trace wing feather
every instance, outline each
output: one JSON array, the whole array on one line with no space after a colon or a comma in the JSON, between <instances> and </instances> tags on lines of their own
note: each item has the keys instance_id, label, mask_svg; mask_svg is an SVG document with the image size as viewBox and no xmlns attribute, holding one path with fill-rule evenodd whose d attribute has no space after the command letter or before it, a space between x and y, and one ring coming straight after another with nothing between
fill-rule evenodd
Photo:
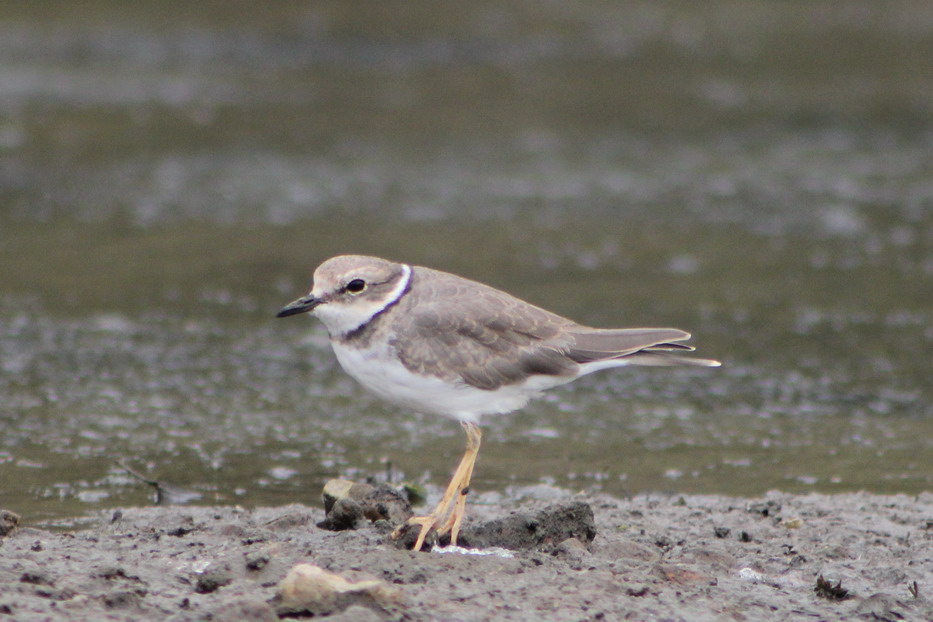
<instances>
[{"instance_id":1,"label":"wing feather","mask_svg":"<svg viewBox=\"0 0 933 622\"><path fill-rule=\"evenodd\" d=\"M579 365L562 353L572 344L563 329L577 325L571 321L524 302L506 293L478 283L420 267L414 269L413 276L417 281L398 312L408 315L405 330L400 330L393 341L393 346L405 366L411 370L435 375L485 390L494 390L504 385L521 382L532 375L575 376Z\"/></svg>"},{"instance_id":2,"label":"wing feather","mask_svg":"<svg viewBox=\"0 0 933 622\"><path fill-rule=\"evenodd\" d=\"M404 319L391 342L401 361L410 370L487 390L521 382L533 376L576 377L587 363L625 359L626 363L646 365L719 365L716 361L683 357L675 353L694 350L681 342L690 338L690 333L672 328L600 329L586 327L485 285L425 268L414 267L412 288L392 312L403 315Z\"/></svg>"}]
</instances>

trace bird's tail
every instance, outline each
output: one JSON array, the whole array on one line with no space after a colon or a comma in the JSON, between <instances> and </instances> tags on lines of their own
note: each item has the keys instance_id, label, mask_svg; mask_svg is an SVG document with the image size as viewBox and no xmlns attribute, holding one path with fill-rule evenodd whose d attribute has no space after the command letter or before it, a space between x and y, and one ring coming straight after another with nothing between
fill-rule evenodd
<instances>
[{"instance_id":1,"label":"bird's tail","mask_svg":"<svg viewBox=\"0 0 933 622\"><path fill-rule=\"evenodd\" d=\"M717 367L721 366L721 362L716 360L710 359L695 358L667 353L655 353L649 350L641 351L625 357L629 364L645 366L659 366L663 367L676 366Z\"/></svg>"},{"instance_id":2,"label":"bird's tail","mask_svg":"<svg viewBox=\"0 0 933 622\"><path fill-rule=\"evenodd\" d=\"M639 328L635 329L586 329L572 334L574 341L567 354L571 359L580 364L617 361L621 364L628 364L650 366L688 366L717 367L722 364L717 360L685 357L681 353L693 351L693 347L679 342L688 340L692 335L682 330L670 328Z\"/></svg>"}]
</instances>

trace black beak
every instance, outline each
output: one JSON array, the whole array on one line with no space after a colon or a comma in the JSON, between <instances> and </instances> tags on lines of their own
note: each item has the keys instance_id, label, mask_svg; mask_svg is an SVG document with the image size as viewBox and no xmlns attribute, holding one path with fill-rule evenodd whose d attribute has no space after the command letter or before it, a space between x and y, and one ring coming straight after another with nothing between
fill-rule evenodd
<instances>
[{"instance_id":1,"label":"black beak","mask_svg":"<svg viewBox=\"0 0 933 622\"><path fill-rule=\"evenodd\" d=\"M324 302L324 300L309 294L290 303L281 309L276 315L277 318L281 318L311 311L316 307Z\"/></svg>"}]
</instances>

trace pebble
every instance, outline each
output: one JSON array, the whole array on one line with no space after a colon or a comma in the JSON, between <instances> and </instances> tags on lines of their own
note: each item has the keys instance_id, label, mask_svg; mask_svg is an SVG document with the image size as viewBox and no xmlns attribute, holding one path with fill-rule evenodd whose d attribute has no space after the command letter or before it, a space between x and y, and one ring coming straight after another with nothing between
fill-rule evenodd
<instances>
[{"instance_id":1,"label":"pebble","mask_svg":"<svg viewBox=\"0 0 933 622\"><path fill-rule=\"evenodd\" d=\"M400 602L401 592L384 581L372 579L352 583L342 576L327 571L320 567L309 564L298 564L291 569L280 584L278 592L279 605L277 611L280 616L285 615L309 613L314 616L322 616L346 609L354 605L361 605L368 608L388 608Z\"/></svg>"}]
</instances>

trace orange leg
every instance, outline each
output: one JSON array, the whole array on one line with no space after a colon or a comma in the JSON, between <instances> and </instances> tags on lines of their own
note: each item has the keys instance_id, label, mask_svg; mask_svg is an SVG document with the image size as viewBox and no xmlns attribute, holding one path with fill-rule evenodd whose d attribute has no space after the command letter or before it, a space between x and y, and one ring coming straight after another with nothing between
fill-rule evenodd
<instances>
[{"instance_id":1,"label":"orange leg","mask_svg":"<svg viewBox=\"0 0 933 622\"><path fill-rule=\"evenodd\" d=\"M451 545L456 545L457 539L465 512L465 504L475 463L481 443L481 430L477 425L463 422L463 426L467 436L467 449L461 464L467 463L457 488L458 492L454 508L444 525L439 530L439 534L450 532L451 536Z\"/></svg>"},{"instance_id":2,"label":"orange leg","mask_svg":"<svg viewBox=\"0 0 933 622\"><path fill-rule=\"evenodd\" d=\"M467 436L466 451L447 488L440 502L428 516L418 516L408 519L407 524L420 525L421 529L413 550L420 550L426 537L432 528L437 529L439 534L451 532L451 545L455 545L465 513L465 505L474 466L481 442L481 430L476 424L469 422L460 422ZM401 527L394 532L393 537L400 535Z\"/></svg>"}]
</instances>

